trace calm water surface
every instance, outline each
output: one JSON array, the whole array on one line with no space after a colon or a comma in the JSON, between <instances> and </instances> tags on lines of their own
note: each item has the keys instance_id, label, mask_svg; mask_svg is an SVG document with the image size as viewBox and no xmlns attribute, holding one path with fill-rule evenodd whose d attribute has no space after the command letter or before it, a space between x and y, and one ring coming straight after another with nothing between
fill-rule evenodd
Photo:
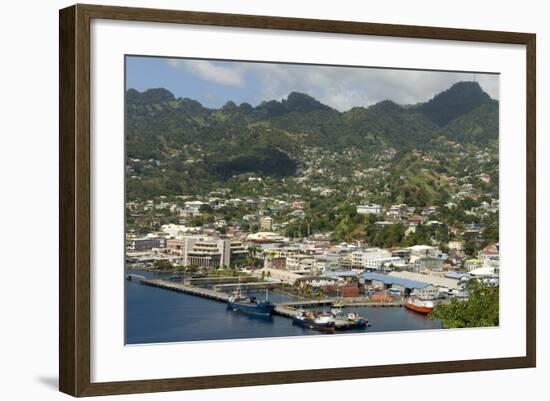
<instances>
[{"instance_id":1,"label":"calm water surface","mask_svg":"<svg viewBox=\"0 0 550 401\"><path fill-rule=\"evenodd\" d=\"M143 285L136 281L125 281L126 297L126 344L135 344L205 340L236 339L289 336L320 335L319 332L294 326L290 319L281 316L259 317L228 310L223 303L194 296ZM437 329L441 328L439 321L431 321L420 315L403 308L391 307L356 307L343 309L357 311L361 315L368 318L372 326L359 332L368 332ZM273 302L293 301L292 297L271 291L268 298ZM165 278L171 274L131 271L148 277ZM255 295L260 299L265 298L265 291L248 294ZM340 332L347 333L352 331Z\"/></svg>"}]
</instances>

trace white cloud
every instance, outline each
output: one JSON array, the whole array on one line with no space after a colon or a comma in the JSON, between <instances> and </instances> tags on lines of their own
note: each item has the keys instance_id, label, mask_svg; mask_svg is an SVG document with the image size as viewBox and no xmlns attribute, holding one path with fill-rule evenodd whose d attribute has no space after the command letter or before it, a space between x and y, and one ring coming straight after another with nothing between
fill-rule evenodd
<instances>
[{"instance_id":1,"label":"white cloud","mask_svg":"<svg viewBox=\"0 0 550 401\"><path fill-rule=\"evenodd\" d=\"M195 60L171 59L167 61L173 68L184 69L193 74L207 81L229 86L241 87L245 85L244 76L244 69L240 63L229 64L226 66L222 66L206 60Z\"/></svg>"},{"instance_id":2,"label":"white cloud","mask_svg":"<svg viewBox=\"0 0 550 401\"><path fill-rule=\"evenodd\" d=\"M345 67L311 66L276 64L248 64L246 68L248 73L256 75L256 80L262 84L257 87L256 102L268 99L279 99L284 98L292 91L304 92L337 109L343 111L356 106L367 106L388 99L400 104L412 104L429 100L436 94L447 89L455 83L460 81L476 79L487 93L492 97L498 99L498 76L493 75L462 73L381 69Z\"/></svg>"},{"instance_id":3,"label":"white cloud","mask_svg":"<svg viewBox=\"0 0 550 401\"><path fill-rule=\"evenodd\" d=\"M233 87L237 90L246 89L248 102L257 104L265 100L279 100L287 97L290 92L295 91L303 92L336 109L344 111L356 106L368 106L383 100L391 100L399 104L412 104L429 100L436 94L447 89L456 82L475 79L492 98L499 99L499 79L497 75L430 71L421 71L390 69L323 66L243 62L227 62L200 60L169 60L170 65L181 68L205 80Z\"/></svg>"}]
</instances>

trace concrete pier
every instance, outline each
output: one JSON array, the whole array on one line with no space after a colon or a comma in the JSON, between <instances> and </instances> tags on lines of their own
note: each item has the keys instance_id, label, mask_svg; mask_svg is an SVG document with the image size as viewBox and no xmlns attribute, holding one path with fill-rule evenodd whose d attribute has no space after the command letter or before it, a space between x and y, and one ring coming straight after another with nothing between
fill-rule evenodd
<instances>
[{"instance_id":1,"label":"concrete pier","mask_svg":"<svg viewBox=\"0 0 550 401\"><path fill-rule=\"evenodd\" d=\"M137 281L141 281L146 279L146 277L141 275L135 274L127 274L126 277L126 279L130 281L134 280Z\"/></svg>"},{"instance_id":2,"label":"concrete pier","mask_svg":"<svg viewBox=\"0 0 550 401\"><path fill-rule=\"evenodd\" d=\"M280 316L291 318L297 314L299 308L321 306L330 306L337 302L345 306L397 307L404 306L400 302L391 303L372 302L367 300L355 299L346 300L338 299L322 299L318 300L304 300L275 304L273 313ZM213 289L207 289L171 281L159 279L147 279L141 276L133 275L127 279L135 279L140 280L141 284L201 297L226 303L228 297L228 293ZM343 330L355 328L354 323L341 319L336 319L336 330ZM249 283L248 286L252 288L257 288L261 285L267 285L273 283ZM234 284L221 284L215 287L228 288Z\"/></svg>"},{"instance_id":3,"label":"concrete pier","mask_svg":"<svg viewBox=\"0 0 550 401\"><path fill-rule=\"evenodd\" d=\"M258 282L260 278L249 276L222 276L220 277L206 277L188 278L183 280L184 284L192 286L209 285L221 285L226 284L247 283Z\"/></svg>"},{"instance_id":4,"label":"concrete pier","mask_svg":"<svg viewBox=\"0 0 550 401\"><path fill-rule=\"evenodd\" d=\"M185 284L158 279L145 279L141 280L141 284L165 289L173 291L180 292L192 295L199 296L210 299L222 302L226 302L228 295L222 292L193 286L190 286Z\"/></svg>"},{"instance_id":5,"label":"concrete pier","mask_svg":"<svg viewBox=\"0 0 550 401\"><path fill-rule=\"evenodd\" d=\"M222 284L214 285L214 290L221 291L230 292L240 287L243 291L250 290L255 290L270 289L279 287L281 283L259 282L254 282L252 283L238 283Z\"/></svg>"}]
</instances>

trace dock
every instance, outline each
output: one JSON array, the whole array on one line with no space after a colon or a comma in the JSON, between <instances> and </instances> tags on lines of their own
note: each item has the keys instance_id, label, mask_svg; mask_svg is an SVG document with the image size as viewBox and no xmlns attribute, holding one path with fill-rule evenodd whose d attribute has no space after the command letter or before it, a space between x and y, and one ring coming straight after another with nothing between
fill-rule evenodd
<instances>
[{"instance_id":1,"label":"dock","mask_svg":"<svg viewBox=\"0 0 550 401\"><path fill-rule=\"evenodd\" d=\"M137 281L141 281L146 279L146 277L141 275L135 274L127 274L126 277L126 279L130 281L134 280Z\"/></svg>"},{"instance_id":2,"label":"dock","mask_svg":"<svg viewBox=\"0 0 550 401\"><path fill-rule=\"evenodd\" d=\"M288 304L277 304L274 309L274 313L280 316L291 318L296 315L298 310ZM346 330L353 329L357 328L356 323L346 320L337 318L335 321L335 329L341 331Z\"/></svg>"},{"instance_id":3,"label":"dock","mask_svg":"<svg viewBox=\"0 0 550 401\"><path fill-rule=\"evenodd\" d=\"M356 301L342 301L340 302L343 306L348 307L403 307L405 303L401 302L375 302L367 300L360 300Z\"/></svg>"},{"instance_id":4,"label":"dock","mask_svg":"<svg viewBox=\"0 0 550 401\"><path fill-rule=\"evenodd\" d=\"M192 286L211 285L236 284L239 283L250 283L259 281L259 277L247 276L229 276L231 277L223 276L218 277L205 277L187 278L183 280L184 284Z\"/></svg>"},{"instance_id":5,"label":"dock","mask_svg":"<svg viewBox=\"0 0 550 401\"><path fill-rule=\"evenodd\" d=\"M187 285L186 284L159 279L142 279L140 284L154 287L161 288L169 290L197 296L222 302L226 302L228 297L227 294L219 291L203 288Z\"/></svg>"},{"instance_id":6,"label":"dock","mask_svg":"<svg viewBox=\"0 0 550 401\"><path fill-rule=\"evenodd\" d=\"M175 282L162 279L148 279L140 275L128 274L126 279L140 281L141 284L201 297L225 303L228 297L228 293L218 290L221 288L228 289L233 287L233 283L218 284L214 287L217 289L208 289L186 284L179 282ZM302 300L275 304L273 313L282 317L291 318L295 315L300 308L322 306L330 306L337 302L345 306L355 306L360 307L364 306L377 307L402 307L404 303L398 302L376 302L360 299L354 299L346 300L330 298L315 300ZM336 319L336 330L340 330L355 329L354 323L341 319ZM260 285L271 285L274 283L258 283L254 282L245 284L254 289L260 288ZM270 287L261 287L265 289Z\"/></svg>"},{"instance_id":7,"label":"dock","mask_svg":"<svg viewBox=\"0 0 550 401\"><path fill-rule=\"evenodd\" d=\"M280 286L280 283L262 282L252 282L250 283L236 283L218 284L213 286L214 290L221 291L230 292L238 288L240 288L245 291L250 290L272 289Z\"/></svg>"}]
</instances>

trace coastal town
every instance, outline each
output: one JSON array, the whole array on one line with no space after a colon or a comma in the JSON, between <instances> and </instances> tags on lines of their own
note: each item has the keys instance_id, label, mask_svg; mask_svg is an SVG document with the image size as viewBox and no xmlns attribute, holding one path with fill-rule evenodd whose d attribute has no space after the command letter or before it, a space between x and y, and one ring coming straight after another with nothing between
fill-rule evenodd
<instances>
[{"instance_id":1,"label":"coastal town","mask_svg":"<svg viewBox=\"0 0 550 401\"><path fill-rule=\"evenodd\" d=\"M459 81L426 102L401 105L389 100L339 111L304 93L293 91L280 100L267 100L255 105L229 102L213 110L190 98L178 98L166 88L126 91L127 146L125 223L127 309L132 313L127 334L131 342L308 335L312 331L378 331L499 326L499 182L498 101L491 98L476 81ZM271 320L259 322L238 319L240 315L269 316ZM164 328L150 334L152 321ZM169 312L181 307L181 313Z\"/></svg>"},{"instance_id":2,"label":"coastal town","mask_svg":"<svg viewBox=\"0 0 550 401\"><path fill-rule=\"evenodd\" d=\"M481 171L475 177L449 178L454 191L447 203L422 207L403 204L358 203L347 207L345 218L352 218L366 226L369 233L361 238L338 242L334 232L311 232L314 223L310 217L313 198L337 199L336 188L311 186L312 166L300 175L293 179L307 188L307 196L284 193L274 196L265 182L270 178L249 175L240 178L252 193L262 191L261 195L236 196L229 188L221 188L204 195L161 196L142 202L132 201L127 203L127 220L132 223L127 230L127 260L129 268L178 273L182 277L238 277L239 282L248 282L245 288L264 288L261 283L268 283L303 299L332 299L348 305L369 304L403 304L409 299L431 300L430 304L468 298L467 283L474 279L484 286L499 286L499 243L491 241L488 226L498 218L498 200L483 192L492 177ZM368 198L369 194L359 182L365 182L369 171L348 181L353 192L346 195L352 199ZM466 204L471 207L464 212L469 222L455 226L449 222L457 208ZM386 174L383 167L369 173L382 178ZM225 281L224 289L235 289L231 282ZM429 156L417 152L418 157L429 160ZM486 152L478 152L480 160L487 156ZM390 149L385 154L389 159L394 152ZM296 232L288 227L301 227ZM379 237L388 238L385 244Z\"/></svg>"}]
</instances>

